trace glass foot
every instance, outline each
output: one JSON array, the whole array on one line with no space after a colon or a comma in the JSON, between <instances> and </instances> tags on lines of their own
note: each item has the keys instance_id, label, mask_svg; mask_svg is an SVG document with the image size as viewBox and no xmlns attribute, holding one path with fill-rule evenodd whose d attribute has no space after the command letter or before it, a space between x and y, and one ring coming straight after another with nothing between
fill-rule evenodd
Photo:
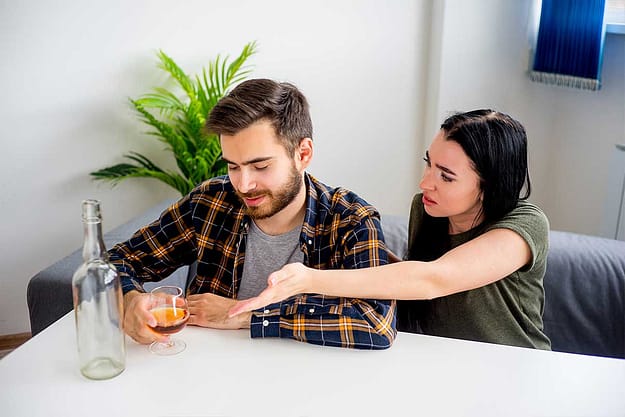
<instances>
[{"instance_id":1,"label":"glass foot","mask_svg":"<svg viewBox=\"0 0 625 417\"><path fill-rule=\"evenodd\" d=\"M184 341L176 339L171 339L167 342L153 342L149 347L150 352L159 355L172 355L180 353L186 349L186 344Z\"/></svg>"}]
</instances>

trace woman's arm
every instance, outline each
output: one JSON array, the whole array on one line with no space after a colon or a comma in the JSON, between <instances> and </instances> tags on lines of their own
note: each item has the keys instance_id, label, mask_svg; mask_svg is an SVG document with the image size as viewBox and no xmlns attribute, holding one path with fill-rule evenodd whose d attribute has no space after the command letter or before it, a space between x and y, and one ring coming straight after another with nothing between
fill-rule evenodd
<instances>
[{"instance_id":1,"label":"woman's arm","mask_svg":"<svg viewBox=\"0 0 625 417\"><path fill-rule=\"evenodd\" d=\"M393 299L431 299L484 286L510 275L531 261L531 250L526 241L517 233L508 229L494 229L451 250L437 260L430 262L410 261L395 263L379 267L354 270L314 270L299 264L290 264L271 274L268 280L270 286L257 297L239 302L230 310L230 315L235 315L245 311L250 311L301 293L316 293L334 296L364 298Z\"/></svg>"}]
</instances>

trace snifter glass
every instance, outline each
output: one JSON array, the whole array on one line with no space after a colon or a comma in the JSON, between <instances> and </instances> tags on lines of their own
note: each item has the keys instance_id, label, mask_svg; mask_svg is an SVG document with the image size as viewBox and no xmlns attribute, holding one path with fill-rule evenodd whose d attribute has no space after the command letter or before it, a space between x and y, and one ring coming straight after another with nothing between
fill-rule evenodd
<instances>
[{"instance_id":1,"label":"snifter glass","mask_svg":"<svg viewBox=\"0 0 625 417\"><path fill-rule=\"evenodd\" d=\"M185 327L189 317L188 305L182 289L175 286L161 286L153 289L150 293L149 305L148 309L156 320L156 325L151 329L156 332L165 335L171 335L177 333ZM170 338L167 342L161 342L155 341L149 346L149 350L154 353L160 355L173 355L182 352L186 347L185 342L179 339Z\"/></svg>"}]
</instances>

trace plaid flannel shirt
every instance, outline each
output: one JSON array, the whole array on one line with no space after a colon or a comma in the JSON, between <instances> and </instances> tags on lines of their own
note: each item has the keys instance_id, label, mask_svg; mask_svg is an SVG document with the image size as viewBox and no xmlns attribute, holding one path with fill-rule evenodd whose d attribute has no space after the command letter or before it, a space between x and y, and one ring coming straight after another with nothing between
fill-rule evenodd
<instances>
[{"instance_id":1,"label":"plaid flannel shirt","mask_svg":"<svg viewBox=\"0 0 625 417\"><path fill-rule=\"evenodd\" d=\"M197 262L197 273L189 284L188 292L192 294L209 292L223 297L236 298L242 275L248 226L250 221L227 176L207 180L162 213L159 219L137 231L128 241L118 244L109 251L110 258L120 273L124 293L134 289L143 291L142 282L161 280L179 267ZM394 300L378 300L332 297L315 294L301 294L253 312L250 325L252 337L275 337L290 338L315 344L365 349L382 349L390 347L396 334ZM363 268L387 264L388 260L378 213L375 209L353 193L341 188L330 188L306 173L305 180L307 189L306 212L300 236L300 244L306 266L318 269Z\"/></svg>"}]
</instances>

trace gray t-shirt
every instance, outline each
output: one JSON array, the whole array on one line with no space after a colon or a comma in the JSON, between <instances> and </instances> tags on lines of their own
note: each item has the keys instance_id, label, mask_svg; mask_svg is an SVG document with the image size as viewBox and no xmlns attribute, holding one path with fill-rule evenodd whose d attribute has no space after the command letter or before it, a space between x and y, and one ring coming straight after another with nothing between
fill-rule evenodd
<instances>
[{"instance_id":1,"label":"gray t-shirt","mask_svg":"<svg viewBox=\"0 0 625 417\"><path fill-rule=\"evenodd\" d=\"M301 225L286 233L274 236L266 234L252 221L249 228L246 241L245 258L242 277L238 292L237 299L245 299L256 296L267 287L267 281L269 274L281 268L288 263L304 262L304 255L300 248L299 238L301 231Z\"/></svg>"},{"instance_id":2,"label":"gray t-shirt","mask_svg":"<svg viewBox=\"0 0 625 417\"><path fill-rule=\"evenodd\" d=\"M543 279L545 273L548 245L548 220L542 211L536 206L521 200L515 209L496 222L484 228L480 234L492 229L503 228L515 231L527 242L532 254L530 263L507 277L482 287L426 301L420 301L419 324L424 333L439 336L550 350L550 341L543 331L542 315L544 306L544 296ZM410 245L412 245L425 215L420 193L413 200L410 223ZM475 237L474 230L450 236L452 249Z\"/></svg>"}]
</instances>

